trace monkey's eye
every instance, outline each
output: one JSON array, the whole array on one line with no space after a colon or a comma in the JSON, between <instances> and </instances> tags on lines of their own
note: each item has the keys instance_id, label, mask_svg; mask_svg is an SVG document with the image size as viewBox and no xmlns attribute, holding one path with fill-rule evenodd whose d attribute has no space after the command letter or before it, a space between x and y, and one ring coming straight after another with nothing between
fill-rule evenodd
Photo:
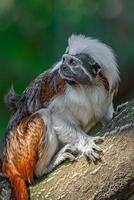
<instances>
[{"instance_id":1,"label":"monkey's eye","mask_svg":"<svg viewBox=\"0 0 134 200\"><path fill-rule=\"evenodd\" d=\"M69 64L72 66L76 66L77 64L75 60L71 59L70 58Z\"/></svg>"},{"instance_id":2,"label":"monkey's eye","mask_svg":"<svg viewBox=\"0 0 134 200\"><path fill-rule=\"evenodd\" d=\"M98 63L94 63L92 66L92 71L95 76L99 71L100 73L101 69L101 68L99 64Z\"/></svg>"}]
</instances>

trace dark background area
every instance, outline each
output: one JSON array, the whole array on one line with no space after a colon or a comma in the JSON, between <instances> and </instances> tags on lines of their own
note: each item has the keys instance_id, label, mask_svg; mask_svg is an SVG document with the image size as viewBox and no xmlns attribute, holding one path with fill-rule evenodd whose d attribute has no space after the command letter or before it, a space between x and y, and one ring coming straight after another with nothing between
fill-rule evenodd
<instances>
[{"instance_id":1,"label":"dark background area","mask_svg":"<svg viewBox=\"0 0 134 200\"><path fill-rule=\"evenodd\" d=\"M16 91L20 93L25 89L29 82L46 69L58 61L65 50L67 46L67 38L73 33L80 34L80 33L97 38L109 45L115 50L117 56L121 78L120 86L118 95L115 101L116 104L132 99L134 95L134 47L134 0L77 0L75 1L67 0L0 0L0 146L0 150L2 149L3 137L4 133L10 114L9 110L5 106L3 102L3 97L11 85L12 83Z\"/></svg>"}]
</instances>

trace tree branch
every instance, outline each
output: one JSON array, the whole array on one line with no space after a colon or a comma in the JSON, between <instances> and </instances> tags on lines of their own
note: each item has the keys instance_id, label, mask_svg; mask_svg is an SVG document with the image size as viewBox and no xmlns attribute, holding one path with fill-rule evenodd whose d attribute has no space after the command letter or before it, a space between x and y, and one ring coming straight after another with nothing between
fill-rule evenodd
<instances>
[{"instance_id":1,"label":"tree branch","mask_svg":"<svg viewBox=\"0 0 134 200\"><path fill-rule=\"evenodd\" d=\"M119 113L110 123L100 131L99 131L97 135L106 135L104 142L101 146L103 150L102 160L97 163L89 162L82 156L77 156L77 161L73 163L67 162L64 163L46 177L43 177L42 180L38 181L33 185L29 187L30 196L32 200L64 200L79 200L77 199L86 200L126 200L134 194L134 99L122 110ZM10 190L8 182L5 180L0 180L0 199L8 200L10 197Z\"/></svg>"}]
</instances>

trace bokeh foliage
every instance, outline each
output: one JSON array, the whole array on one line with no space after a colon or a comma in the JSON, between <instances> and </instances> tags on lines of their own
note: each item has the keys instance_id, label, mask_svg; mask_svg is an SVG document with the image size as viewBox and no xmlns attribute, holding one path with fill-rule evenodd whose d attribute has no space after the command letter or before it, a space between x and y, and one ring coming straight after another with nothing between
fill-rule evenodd
<instances>
[{"instance_id":1,"label":"bokeh foliage","mask_svg":"<svg viewBox=\"0 0 134 200\"><path fill-rule=\"evenodd\" d=\"M125 91L122 95L126 99L133 95L133 86L132 82L133 80L134 48L134 0L52 0L0 0L0 134L3 134L9 117L9 112L5 107L3 103L3 96L11 85L14 84L15 89L19 94L23 91L30 81L47 68L57 61L65 50L67 43L67 38L73 33L80 33L98 38L109 45L113 47L117 55L121 73L125 75L123 81L129 82L122 85L122 92L125 86Z\"/></svg>"}]
</instances>

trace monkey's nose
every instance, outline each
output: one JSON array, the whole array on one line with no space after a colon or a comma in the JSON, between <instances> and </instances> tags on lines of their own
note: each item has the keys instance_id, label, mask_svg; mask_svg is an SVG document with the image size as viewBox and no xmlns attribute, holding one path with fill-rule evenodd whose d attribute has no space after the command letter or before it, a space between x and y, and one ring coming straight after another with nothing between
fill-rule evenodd
<instances>
[{"instance_id":1,"label":"monkey's nose","mask_svg":"<svg viewBox=\"0 0 134 200\"><path fill-rule=\"evenodd\" d=\"M68 64L74 66L78 63L77 62L75 58L76 57L72 57L74 56L68 54L64 54L62 58L63 64Z\"/></svg>"},{"instance_id":2,"label":"monkey's nose","mask_svg":"<svg viewBox=\"0 0 134 200\"><path fill-rule=\"evenodd\" d=\"M65 70L67 70L67 66L66 65L62 65L62 69Z\"/></svg>"}]
</instances>

